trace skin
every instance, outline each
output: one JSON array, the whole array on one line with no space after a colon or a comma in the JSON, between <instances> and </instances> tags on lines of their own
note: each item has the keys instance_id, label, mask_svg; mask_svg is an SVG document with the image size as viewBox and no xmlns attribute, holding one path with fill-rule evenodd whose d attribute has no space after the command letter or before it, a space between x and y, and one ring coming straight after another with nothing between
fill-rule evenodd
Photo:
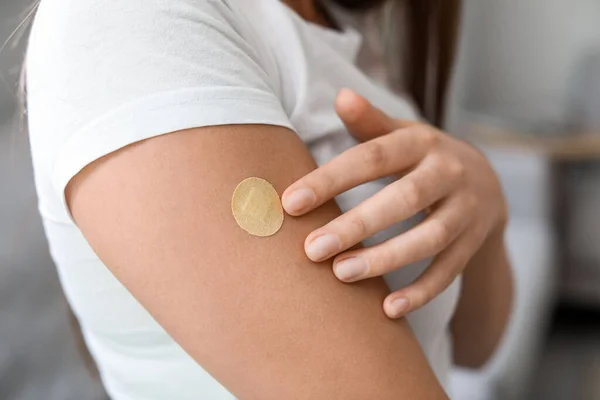
<instances>
[{"instance_id":1,"label":"skin","mask_svg":"<svg viewBox=\"0 0 600 400\"><path fill-rule=\"evenodd\" d=\"M324 16L319 13L317 8L315 5L314 0L283 0L283 3L287 5L295 11L299 15L305 20L320 24L324 26L328 26L328 21Z\"/></svg>"},{"instance_id":2,"label":"skin","mask_svg":"<svg viewBox=\"0 0 600 400\"><path fill-rule=\"evenodd\" d=\"M334 273L342 282L355 282L381 275L423 259L434 257L432 264L414 283L387 296L382 306L389 318L398 318L425 305L449 286L459 274L464 273L463 291L453 326L455 337L455 358L463 365L476 368L487 361L500 341L509 317L512 301L512 279L503 239L508 212L498 179L484 156L469 145L423 123L393 119L371 105L367 100L348 90L343 90L337 98L336 111L354 136L364 141L291 185L283 194L282 200L285 210L292 215L303 215L339 194L363 183L387 176L397 176L397 180L353 209L309 234L305 241L305 252L314 262L333 258ZM351 249L354 245L399 221L404 220L422 211L427 213L425 221L407 232L371 248Z\"/></svg>"},{"instance_id":3,"label":"skin","mask_svg":"<svg viewBox=\"0 0 600 400\"><path fill-rule=\"evenodd\" d=\"M350 285L340 284L331 271L331 260L315 264L304 255L302 243L310 232L341 216L335 202L329 202L302 218L287 217L281 231L268 239L251 236L237 226L231 213L230 202L235 186L248 176L264 177L281 193L288 185L315 169L314 161L296 134L281 127L244 125L200 128L156 137L129 146L95 161L73 178L66 189L66 198L76 223L100 259L179 344L214 377L240 399L447 399L406 322L387 318L379 306L389 291L380 277Z\"/></svg>"}]
</instances>

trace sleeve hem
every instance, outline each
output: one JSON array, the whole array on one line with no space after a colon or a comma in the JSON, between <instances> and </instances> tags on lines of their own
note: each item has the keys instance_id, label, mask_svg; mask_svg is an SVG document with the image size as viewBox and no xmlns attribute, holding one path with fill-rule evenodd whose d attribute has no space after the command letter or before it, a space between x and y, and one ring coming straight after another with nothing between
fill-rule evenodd
<instances>
[{"instance_id":1,"label":"sleeve hem","mask_svg":"<svg viewBox=\"0 0 600 400\"><path fill-rule=\"evenodd\" d=\"M279 101L271 94L255 89L227 88L187 89L148 97L128 103L96 119L72 134L58 153L51 171L51 177L53 185L62 202L69 219L74 222L66 201L64 191L69 181L87 165L100 158L130 144L161 135L192 128L237 124L263 124L280 126L294 130Z\"/></svg>"}]
</instances>

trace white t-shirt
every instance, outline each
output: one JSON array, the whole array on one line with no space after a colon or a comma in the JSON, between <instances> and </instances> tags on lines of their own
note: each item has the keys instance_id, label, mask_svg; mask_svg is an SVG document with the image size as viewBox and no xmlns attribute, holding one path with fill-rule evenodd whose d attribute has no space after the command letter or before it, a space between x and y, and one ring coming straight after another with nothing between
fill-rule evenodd
<instances>
[{"instance_id":1,"label":"white t-shirt","mask_svg":"<svg viewBox=\"0 0 600 400\"><path fill-rule=\"evenodd\" d=\"M232 124L269 124L292 128L308 146L319 165L355 144L332 107L338 90L345 87L356 90L390 115L406 118L418 117L409 101L388 91L382 81L368 78L366 71L382 71L375 55L377 49L362 45L363 20L333 10L346 29L334 31L306 22L277 0L42 0L33 28L27 60L29 124L39 206L51 250L67 298L80 321L86 342L98 364L103 382L114 400L232 399L230 394L181 349L99 260L67 213L63 192L68 181L90 162L131 143L170 132L201 126ZM445 384L451 360L448 327L458 297L459 281L423 309L407 317L439 380ZM337 198L342 210L348 210L387 184L380 180L354 189ZM385 278L391 289L402 288L422 272L427 262L390 273ZM408 224L399 224L365 242L376 243L404 231ZM372 64L357 66L359 53L369 55Z\"/></svg>"}]
</instances>

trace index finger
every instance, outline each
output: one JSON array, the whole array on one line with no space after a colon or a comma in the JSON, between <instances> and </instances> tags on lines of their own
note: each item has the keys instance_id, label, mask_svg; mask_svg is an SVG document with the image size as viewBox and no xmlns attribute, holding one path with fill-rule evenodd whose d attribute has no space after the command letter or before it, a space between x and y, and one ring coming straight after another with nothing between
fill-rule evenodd
<instances>
[{"instance_id":1,"label":"index finger","mask_svg":"<svg viewBox=\"0 0 600 400\"><path fill-rule=\"evenodd\" d=\"M342 89L338 94L335 104L336 111L350 133L359 140L364 142L384 135L399 129L408 127L422 122L404 120L390 117L381 110L373 105L370 101L349 89Z\"/></svg>"},{"instance_id":2,"label":"index finger","mask_svg":"<svg viewBox=\"0 0 600 400\"><path fill-rule=\"evenodd\" d=\"M352 147L322 166L313 171L297 181L285 190L282 196L283 207L289 215L302 215L314 209L343 192L364 183L405 171L421 161L427 152L431 142L431 134L421 126L415 125Z\"/></svg>"}]
</instances>

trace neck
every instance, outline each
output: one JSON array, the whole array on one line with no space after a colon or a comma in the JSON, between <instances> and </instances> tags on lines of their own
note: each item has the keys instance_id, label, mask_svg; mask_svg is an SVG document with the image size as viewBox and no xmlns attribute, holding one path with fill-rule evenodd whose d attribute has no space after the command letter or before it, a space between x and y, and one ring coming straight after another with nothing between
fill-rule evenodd
<instances>
[{"instance_id":1,"label":"neck","mask_svg":"<svg viewBox=\"0 0 600 400\"><path fill-rule=\"evenodd\" d=\"M292 9L305 20L314 23L329 27L330 24L326 17L321 13L319 8L316 4L316 0L282 0L284 4L288 6Z\"/></svg>"}]
</instances>

